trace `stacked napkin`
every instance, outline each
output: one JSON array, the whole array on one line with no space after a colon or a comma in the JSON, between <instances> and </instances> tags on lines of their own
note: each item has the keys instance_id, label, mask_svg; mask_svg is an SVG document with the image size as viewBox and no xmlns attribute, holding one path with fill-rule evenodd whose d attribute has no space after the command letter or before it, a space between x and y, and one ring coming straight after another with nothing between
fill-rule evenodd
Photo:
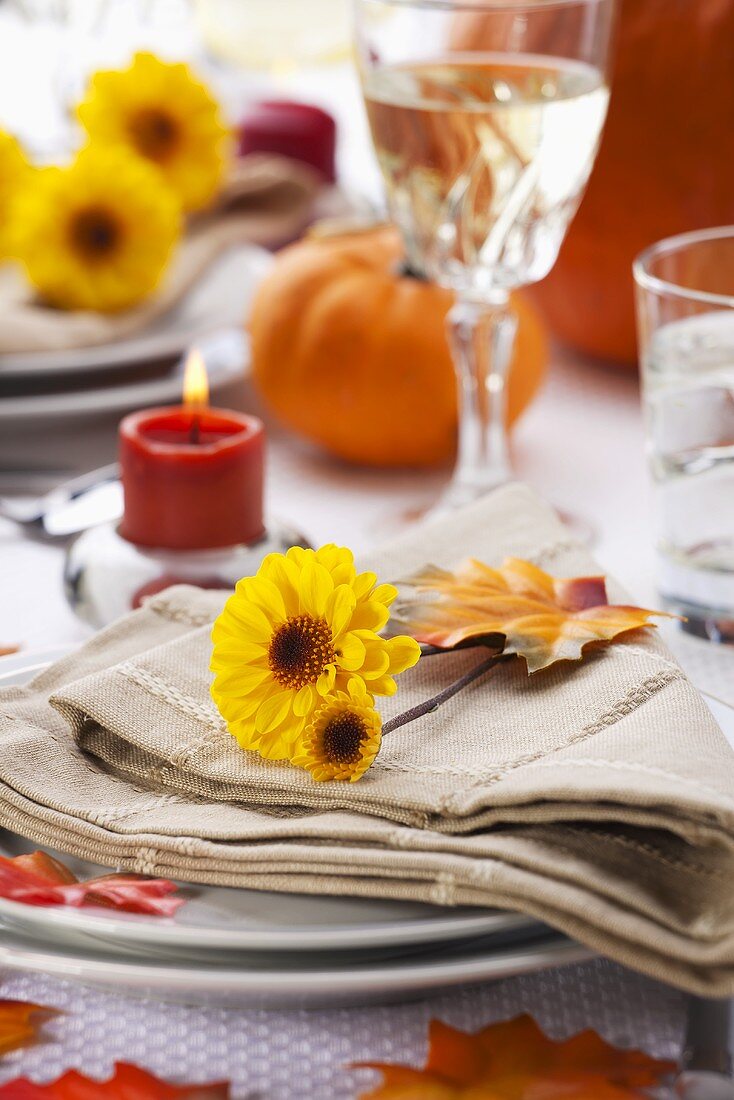
<instances>
[{"instance_id":1,"label":"stacked napkin","mask_svg":"<svg viewBox=\"0 0 734 1100\"><path fill-rule=\"evenodd\" d=\"M234 162L224 186L212 207L192 219L159 289L141 304L121 313L106 314L83 311L61 311L44 306L18 271L9 266L0 273L0 355L77 348L111 343L144 331L154 321L176 307L218 257L233 245L251 243L273 248L297 238L314 216L317 197L324 184L318 172L303 163L268 154L253 154Z\"/></svg>"},{"instance_id":2,"label":"stacked napkin","mask_svg":"<svg viewBox=\"0 0 734 1100\"><path fill-rule=\"evenodd\" d=\"M559 665L529 677L521 661L499 666L434 714L388 735L375 765L358 784L317 784L303 771L243 752L231 738L209 696L210 625L225 595L179 587L163 593L37 678L28 688L0 693L0 823L38 841L99 863L192 881L296 892L340 894L505 907L532 914L623 963L694 991L715 995L734 992L734 756L707 709L652 630L589 654L582 663ZM468 554L497 565L507 554L528 559L558 576L600 572L549 510L525 487L513 485L429 528L420 528L362 562L384 580L406 575L427 561L450 568ZM380 704L385 719L433 694L482 658L467 650L424 660L401 678L397 697ZM611 586L612 601L626 599Z\"/></svg>"}]
</instances>

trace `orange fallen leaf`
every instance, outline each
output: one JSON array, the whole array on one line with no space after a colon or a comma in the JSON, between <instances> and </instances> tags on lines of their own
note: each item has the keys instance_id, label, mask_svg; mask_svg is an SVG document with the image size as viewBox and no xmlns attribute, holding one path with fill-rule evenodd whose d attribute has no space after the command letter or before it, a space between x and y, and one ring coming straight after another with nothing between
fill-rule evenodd
<instances>
[{"instance_id":1,"label":"orange fallen leaf","mask_svg":"<svg viewBox=\"0 0 734 1100\"><path fill-rule=\"evenodd\" d=\"M54 1011L32 1003L10 1000L0 1000L0 1055L5 1054L28 1044L36 1038L37 1028L40 1021L39 1017L51 1015Z\"/></svg>"},{"instance_id":2,"label":"orange fallen leaf","mask_svg":"<svg viewBox=\"0 0 734 1100\"><path fill-rule=\"evenodd\" d=\"M166 879L114 873L82 882L61 862L42 852L11 858L0 856L0 897L34 906L104 907L132 913L159 916L170 916L184 903L183 899L172 897L178 888L174 883Z\"/></svg>"},{"instance_id":3,"label":"orange fallen leaf","mask_svg":"<svg viewBox=\"0 0 734 1100\"><path fill-rule=\"evenodd\" d=\"M45 1084L35 1084L25 1078L19 1078L0 1086L0 1100L229 1100L229 1085L224 1082L201 1085L175 1085L167 1083L144 1070L130 1064L116 1063L112 1077L106 1081L95 1081L73 1070L66 1073L55 1081Z\"/></svg>"},{"instance_id":4,"label":"orange fallen leaf","mask_svg":"<svg viewBox=\"0 0 734 1100\"><path fill-rule=\"evenodd\" d=\"M675 1070L675 1063L656 1060L639 1051L624 1051L612 1047L593 1031L585 1031L563 1042L556 1042L546 1037L532 1018L525 1015L507 1022L491 1025L475 1034L464 1033L438 1021L432 1021L429 1030L429 1056L424 1069L378 1064L367 1064L383 1073L383 1082L376 1090L363 1094L360 1100L636 1100L644 1095L641 1091L661 1084L664 1077Z\"/></svg>"},{"instance_id":5,"label":"orange fallen leaf","mask_svg":"<svg viewBox=\"0 0 734 1100\"><path fill-rule=\"evenodd\" d=\"M399 608L397 617L408 631L419 641L449 649L473 639L479 639L507 653L515 653L525 658L530 673L561 660L579 660L587 644L611 641L620 634L649 625L652 616L672 617L665 613L628 606L609 605L604 577L557 579L528 562L509 557L496 570L474 559L467 560L454 573L432 566L423 568L402 582L416 589L416 597Z\"/></svg>"},{"instance_id":6,"label":"orange fallen leaf","mask_svg":"<svg viewBox=\"0 0 734 1100\"><path fill-rule=\"evenodd\" d=\"M16 645L17 646L0 646L0 657L11 655L19 651L20 647Z\"/></svg>"}]
</instances>

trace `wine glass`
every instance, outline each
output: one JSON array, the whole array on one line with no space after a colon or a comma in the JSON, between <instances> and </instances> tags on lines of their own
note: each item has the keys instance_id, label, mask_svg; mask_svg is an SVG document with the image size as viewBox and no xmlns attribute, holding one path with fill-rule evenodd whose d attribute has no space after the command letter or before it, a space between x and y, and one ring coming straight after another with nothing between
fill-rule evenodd
<instances>
[{"instance_id":1,"label":"wine glass","mask_svg":"<svg viewBox=\"0 0 734 1100\"><path fill-rule=\"evenodd\" d=\"M615 0L353 0L359 70L373 140L386 186L389 210L404 237L410 271L454 290L457 298L448 316L448 334L457 373L459 409L458 459L453 478L438 510L462 506L510 478L506 420L506 382L518 323L510 305L510 292L544 278L553 265L593 165L608 105L607 63Z\"/></svg>"}]
</instances>

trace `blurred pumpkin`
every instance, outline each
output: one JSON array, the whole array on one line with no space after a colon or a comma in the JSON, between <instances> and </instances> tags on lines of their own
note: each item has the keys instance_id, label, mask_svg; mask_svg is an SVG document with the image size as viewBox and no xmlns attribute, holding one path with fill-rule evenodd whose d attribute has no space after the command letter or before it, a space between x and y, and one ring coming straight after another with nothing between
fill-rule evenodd
<instances>
[{"instance_id":1,"label":"blurred pumpkin","mask_svg":"<svg viewBox=\"0 0 734 1100\"><path fill-rule=\"evenodd\" d=\"M317 227L306 239L280 252L253 303L250 326L254 382L268 405L285 425L340 458L371 466L429 466L449 460L455 451L457 412L454 372L445 332L445 317L453 301L453 293L404 272L402 242L396 229L384 225L342 232ZM547 357L545 334L535 311L517 297L512 303L519 316L517 346L509 380L508 421L513 422L532 399L543 378Z\"/></svg>"},{"instance_id":2,"label":"blurred pumpkin","mask_svg":"<svg viewBox=\"0 0 734 1100\"><path fill-rule=\"evenodd\" d=\"M734 222L734 0L622 0L612 82L611 106L598 158L583 200L552 273L531 292L555 334L585 352L634 364L637 357L631 264L637 253L658 239L684 231ZM456 24L453 46L461 50L482 41L481 15ZM538 52L554 52L546 42L537 41ZM543 28L543 35L554 33L550 23Z\"/></svg>"}]
</instances>

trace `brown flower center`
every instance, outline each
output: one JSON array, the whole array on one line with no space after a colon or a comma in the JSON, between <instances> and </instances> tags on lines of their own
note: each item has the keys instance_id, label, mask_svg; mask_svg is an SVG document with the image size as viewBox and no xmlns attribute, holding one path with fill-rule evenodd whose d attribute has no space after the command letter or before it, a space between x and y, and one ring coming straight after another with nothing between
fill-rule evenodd
<instances>
[{"instance_id":1,"label":"brown flower center","mask_svg":"<svg viewBox=\"0 0 734 1100\"><path fill-rule=\"evenodd\" d=\"M359 760L361 744L367 732L367 726L363 718L352 712L346 711L331 719L324 728L322 736L323 754L329 763L336 764L353 764Z\"/></svg>"},{"instance_id":2,"label":"brown flower center","mask_svg":"<svg viewBox=\"0 0 734 1100\"><path fill-rule=\"evenodd\" d=\"M336 659L330 628L326 621L304 614L287 620L273 635L268 652L269 666L275 678L282 687L297 690L304 686L315 683L324 669Z\"/></svg>"},{"instance_id":3,"label":"brown flower center","mask_svg":"<svg viewBox=\"0 0 734 1100\"><path fill-rule=\"evenodd\" d=\"M153 108L145 108L136 113L130 124L130 132L133 142L140 153L144 156L157 161L163 161L173 152L179 141L180 133L178 122L164 111Z\"/></svg>"},{"instance_id":4,"label":"brown flower center","mask_svg":"<svg viewBox=\"0 0 734 1100\"><path fill-rule=\"evenodd\" d=\"M103 258L115 249L120 237L120 225L112 213L103 207L90 207L77 213L71 224L70 233L73 246L87 258L98 259Z\"/></svg>"}]
</instances>

